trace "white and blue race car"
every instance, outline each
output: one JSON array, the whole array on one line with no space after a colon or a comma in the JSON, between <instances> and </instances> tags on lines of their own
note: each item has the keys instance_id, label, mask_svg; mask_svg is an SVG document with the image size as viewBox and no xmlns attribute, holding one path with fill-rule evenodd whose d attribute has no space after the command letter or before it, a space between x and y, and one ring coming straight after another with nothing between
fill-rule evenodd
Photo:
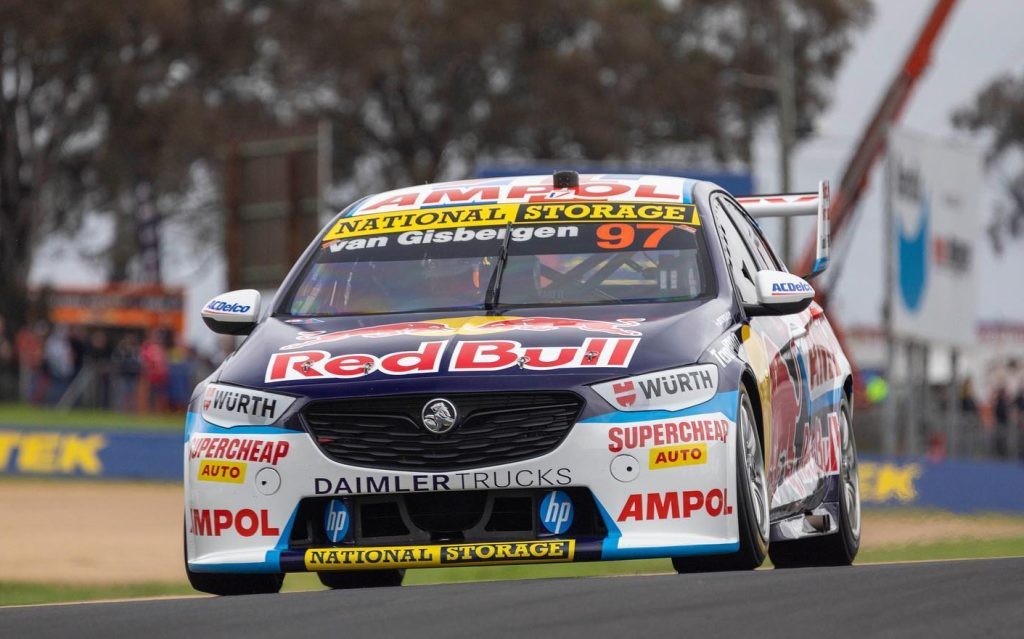
<instances>
[{"instance_id":1,"label":"white and blue race car","mask_svg":"<svg viewBox=\"0 0 1024 639\"><path fill-rule=\"evenodd\" d=\"M850 367L807 281L787 271L750 215L817 214L819 232L817 274L827 267L828 185L817 193L748 200L745 206L713 183L646 175L581 175L566 173L424 185L370 196L349 206L324 228L294 266L267 310L254 290L232 291L210 301L202 315L211 330L248 338L193 395L187 418L185 448L185 559L189 579L197 590L221 594L277 592L287 572L313 571L331 588L398 585L409 568L669 558L680 572L757 568L769 553L776 567L852 563L859 547L860 513Z\"/></svg>"}]
</instances>

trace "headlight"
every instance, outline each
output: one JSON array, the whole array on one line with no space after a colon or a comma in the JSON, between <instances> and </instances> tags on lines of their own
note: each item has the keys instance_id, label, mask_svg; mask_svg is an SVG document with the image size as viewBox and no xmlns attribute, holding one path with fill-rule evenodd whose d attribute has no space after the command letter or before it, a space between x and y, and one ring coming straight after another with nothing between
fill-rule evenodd
<instances>
[{"instance_id":1,"label":"headlight","mask_svg":"<svg viewBox=\"0 0 1024 639\"><path fill-rule=\"evenodd\" d=\"M295 400L292 396L282 395L235 386L213 383L209 383L206 388L199 406L202 417L210 423L226 428L238 426L264 426L273 424L285 413Z\"/></svg>"},{"instance_id":2,"label":"headlight","mask_svg":"<svg viewBox=\"0 0 1024 639\"><path fill-rule=\"evenodd\" d=\"M636 411L661 410L676 411L706 402L716 394L718 386L718 367L712 364L703 364L676 368L618 379L592 385L593 390L610 404L622 411Z\"/></svg>"}]
</instances>

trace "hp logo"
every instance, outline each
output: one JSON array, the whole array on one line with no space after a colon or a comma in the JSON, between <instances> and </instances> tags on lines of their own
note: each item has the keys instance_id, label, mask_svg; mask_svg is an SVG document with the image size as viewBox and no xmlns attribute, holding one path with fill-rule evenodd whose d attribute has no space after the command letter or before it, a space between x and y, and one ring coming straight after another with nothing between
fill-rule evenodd
<instances>
[{"instance_id":1,"label":"hp logo","mask_svg":"<svg viewBox=\"0 0 1024 639\"><path fill-rule=\"evenodd\" d=\"M343 500L335 499L329 502L325 510L324 519L324 526L328 539L333 543L337 543L344 539L348 531L350 523L350 518L348 510Z\"/></svg>"},{"instance_id":2,"label":"hp logo","mask_svg":"<svg viewBox=\"0 0 1024 639\"><path fill-rule=\"evenodd\" d=\"M574 510L571 500L565 492L556 490L547 494L540 504L539 515L541 522L548 531L554 534L560 534L566 532L572 525Z\"/></svg>"}]
</instances>

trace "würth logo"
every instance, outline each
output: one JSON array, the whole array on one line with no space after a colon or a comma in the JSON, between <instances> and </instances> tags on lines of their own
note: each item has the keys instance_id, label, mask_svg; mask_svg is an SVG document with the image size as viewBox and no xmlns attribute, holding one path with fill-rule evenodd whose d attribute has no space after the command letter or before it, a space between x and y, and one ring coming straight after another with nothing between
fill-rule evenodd
<instances>
[{"instance_id":1,"label":"w\u00fcrth logo","mask_svg":"<svg viewBox=\"0 0 1024 639\"><path fill-rule=\"evenodd\" d=\"M623 381L625 382L614 383L612 387L617 404L622 407L627 407L631 406L635 403L637 396L633 381Z\"/></svg>"}]
</instances>

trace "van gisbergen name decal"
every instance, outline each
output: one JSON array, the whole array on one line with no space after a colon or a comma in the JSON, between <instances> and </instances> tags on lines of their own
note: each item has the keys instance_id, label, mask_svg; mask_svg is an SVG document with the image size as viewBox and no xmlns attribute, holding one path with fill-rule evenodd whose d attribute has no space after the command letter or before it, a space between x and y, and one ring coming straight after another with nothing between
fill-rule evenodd
<instances>
[{"instance_id":1,"label":"van gisbergen name decal","mask_svg":"<svg viewBox=\"0 0 1024 639\"><path fill-rule=\"evenodd\" d=\"M700 226L700 221L695 205L630 202L565 202L561 203L515 204L490 204L433 208L351 216L340 219L321 240L325 243L364 236L444 229L479 227L503 227L509 224L552 224L602 222L656 222Z\"/></svg>"},{"instance_id":2,"label":"van gisbergen name decal","mask_svg":"<svg viewBox=\"0 0 1024 639\"><path fill-rule=\"evenodd\" d=\"M558 562L568 562L574 560L575 540L561 540L491 543L453 544L424 546L308 549L305 554L306 569L311 571L438 567L462 565L493 565L523 563Z\"/></svg>"},{"instance_id":3,"label":"van gisbergen name decal","mask_svg":"<svg viewBox=\"0 0 1024 639\"><path fill-rule=\"evenodd\" d=\"M625 368L630 364L640 338L586 338L579 346L526 347L514 340L482 340L458 342L454 347L447 370L451 372L490 372L516 367L525 370L548 370L570 368ZM323 350L307 350L274 354L269 360L265 376L265 383L335 379L357 379L377 372L387 375L401 375L435 373L439 372L443 355L448 348L449 340L422 342L416 350L394 352L378 356L367 353L348 353L334 356Z\"/></svg>"}]
</instances>

